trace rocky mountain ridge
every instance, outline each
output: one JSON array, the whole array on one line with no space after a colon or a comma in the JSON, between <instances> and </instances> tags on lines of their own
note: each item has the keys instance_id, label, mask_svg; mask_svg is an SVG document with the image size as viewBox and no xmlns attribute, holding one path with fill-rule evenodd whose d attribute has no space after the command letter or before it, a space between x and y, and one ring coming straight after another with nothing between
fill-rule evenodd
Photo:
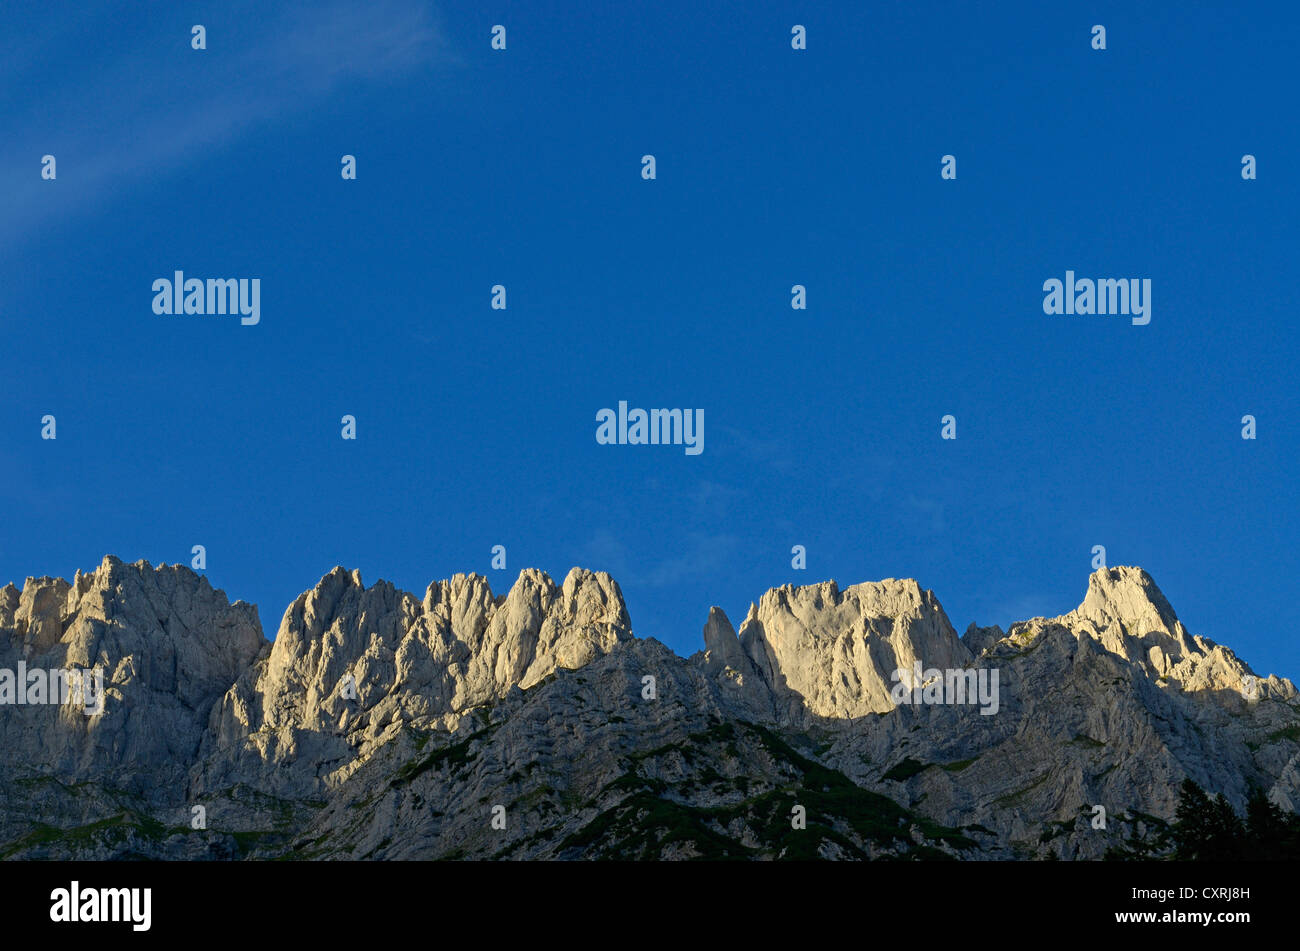
<instances>
[{"instance_id":1,"label":"rocky mountain ridge","mask_svg":"<svg viewBox=\"0 0 1300 951\"><path fill-rule=\"evenodd\" d=\"M0 855L11 857L664 858L1098 857L1138 822L1168 819L1186 776L1239 805L1257 787L1286 810L1300 808L1300 700L1290 680L1258 677L1227 648L1188 633L1149 575L1137 568L1102 569L1091 576L1085 600L1068 614L957 634L933 593L910 580L775 587L753 604L738 633L720 608L709 612L702 651L686 659L634 633L619 587L607 574L574 568L561 584L530 568L501 596L478 574L431 583L423 598L337 567L287 608L273 642L265 641L252 606L228 599L189 569L107 558L94 572L0 588L0 669L98 667L104 670L104 710L89 717L73 705L0 705L0 735L11 755L0 768ZM997 687L996 709L932 699L965 676ZM900 672L926 671L912 702L900 702ZM1098 806L1111 820L1097 829Z\"/></svg>"}]
</instances>

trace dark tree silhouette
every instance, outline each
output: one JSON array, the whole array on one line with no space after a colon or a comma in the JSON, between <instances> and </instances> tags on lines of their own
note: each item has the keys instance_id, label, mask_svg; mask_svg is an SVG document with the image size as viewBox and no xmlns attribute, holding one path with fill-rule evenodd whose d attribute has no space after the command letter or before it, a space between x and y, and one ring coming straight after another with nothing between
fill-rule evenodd
<instances>
[{"instance_id":1,"label":"dark tree silhouette","mask_svg":"<svg viewBox=\"0 0 1300 951\"><path fill-rule=\"evenodd\" d=\"M1249 795L1244 822L1221 793L1211 799L1200 786L1189 778L1182 783L1174 821L1167 824L1157 818L1140 814L1122 817L1129 825L1129 835L1121 845L1107 849L1104 859L1114 861L1168 859L1184 861L1300 861L1300 814L1288 813L1269 800L1262 789L1254 787Z\"/></svg>"},{"instance_id":2,"label":"dark tree silhouette","mask_svg":"<svg viewBox=\"0 0 1300 951\"><path fill-rule=\"evenodd\" d=\"M1267 799L1262 790L1254 788L1248 802L1244 823L1221 793L1211 800L1200 786L1189 778L1183 781L1172 834L1175 859L1193 861L1227 861L1246 860L1265 861L1294 860L1300 857L1300 815L1286 813Z\"/></svg>"},{"instance_id":3,"label":"dark tree silhouette","mask_svg":"<svg viewBox=\"0 0 1300 951\"><path fill-rule=\"evenodd\" d=\"M1280 807L1268 800L1262 789L1256 788L1252 792L1248 801L1246 815L1247 859L1267 861L1285 861L1300 858L1300 815L1285 813Z\"/></svg>"}]
</instances>

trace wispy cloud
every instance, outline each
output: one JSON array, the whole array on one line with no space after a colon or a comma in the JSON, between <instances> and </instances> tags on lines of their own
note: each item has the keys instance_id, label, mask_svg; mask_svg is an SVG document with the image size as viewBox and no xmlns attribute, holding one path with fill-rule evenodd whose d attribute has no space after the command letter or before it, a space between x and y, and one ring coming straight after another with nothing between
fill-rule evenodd
<instances>
[{"instance_id":1,"label":"wispy cloud","mask_svg":"<svg viewBox=\"0 0 1300 951\"><path fill-rule=\"evenodd\" d=\"M732 534L691 531L683 537L681 550L674 556L649 564L635 557L624 542L608 530L600 530L585 547L584 556L625 584L658 588L673 587L687 581L721 577L733 565L740 550L740 540Z\"/></svg>"},{"instance_id":2,"label":"wispy cloud","mask_svg":"<svg viewBox=\"0 0 1300 951\"><path fill-rule=\"evenodd\" d=\"M740 453L753 462L783 472L791 470L794 464L789 440L780 436L765 437L729 426L723 426L718 428Z\"/></svg>"},{"instance_id":3,"label":"wispy cloud","mask_svg":"<svg viewBox=\"0 0 1300 951\"><path fill-rule=\"evenodd\" d=\"M246 2L223 5L208 24L208 50L190 50L190 22L156 9L112 14L99 23L84 19L75 32L65 25L30 42L40 55L7 38L0 83L10 91L5 104L9 120L1 166L9 186L0 240L7 244L29 229L87 211L144 178L172 172L250 134L260 124L309 112L349 84L382 80L448 57L427 4L413 0L377 0L364 4L330 0L268 15L265 4ZM74 72L49 70L49 60L80 61L69 49L90 48L92 58ZM45 153L56 154L60 175L54 183L39 180L39 159ZM83 47L91 37L98 45Z\"/></svg>"}]
</instances>

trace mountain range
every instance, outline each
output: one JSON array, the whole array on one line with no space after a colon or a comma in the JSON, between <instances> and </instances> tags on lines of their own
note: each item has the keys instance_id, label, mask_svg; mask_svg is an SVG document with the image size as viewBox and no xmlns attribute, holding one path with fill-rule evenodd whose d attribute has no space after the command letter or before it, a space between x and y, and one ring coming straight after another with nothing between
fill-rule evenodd
<instances>
[{"instance_id":1,"label":"mountain range","mask_svg":"<svg viewBox=\"0 0 1300 951\"><path fill-rule=\"evenodd\" d=\"M561 583L529 568L501 595L476 573L433 582L421 597L382 581L366 587L359 572L336 567L287 606L273 641L265 638L254 606L228 598L192 569L107 557L94 571L0 588L0 670L94 668L103 671L102 709L92 714L75 704L0 703L0 857L23 859L1091 859L1172 820L1185 778L1241 809L1255 790L1288 812L1300 811L1300 698L1289 679L1257 675L1228 648L1187 631L1148 573L1135 567L1094 571L1081 604L1064 615L957 633L934 594L912 580L783 586L764 593L738 627L716 606L703 624L703 650L683 658L652 638L636 637L618 585L608 574L573 568ZM996 703L973 703L975 682L996 691ZM973 688L954 703L953 683Z\"/></svg>"}]
</instances>

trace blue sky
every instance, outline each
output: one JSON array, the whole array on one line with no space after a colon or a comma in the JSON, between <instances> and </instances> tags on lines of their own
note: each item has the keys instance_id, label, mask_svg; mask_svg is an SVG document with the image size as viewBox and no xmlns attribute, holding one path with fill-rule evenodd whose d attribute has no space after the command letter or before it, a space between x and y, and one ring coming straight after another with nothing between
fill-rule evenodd
<instances>
[{"instance_id":1,"label":"blue sky","mask_svg":"<svg viewBox=\"0 0 1300 951\"><path fill-rule=\"evenodd\" d=\"M1300 16L1292 4L945 4L657 3L590 12L539 0L478 6L385 0L373 4L157 3L5 9L0 42L0 263L6 382L0 393L0 581L93 568L105 554L188 564L192 544L206 545L211 583L258 605L269 636L288 602L337 563L422 594L430 579L479 570L501 593L527 565L561 578L573 564L608 571L622 584L636 632L693 653L712 603L740 622L750 601L775 584L914 577L937 594L957 628L1067 612L1083 598L1094 545L1150 571L1191 631L1230 645L1258 671L1300 676L1294 617L1300 575L1294 278L1298 223L1294 51ZM151 283L179 269L194 277L260 277L262 321L153 314ZM1080 276L1152 279L1152 321L1043 314L1043 282L1070 269ZM595 413L618 404L704 409L706 448L596 445ZM790 50L792 24L808 27L808 50ZM791 285L808 287L808 310L790 309ZM357 181L340 179L341 155L357 156ZM957 180L940 180L941 155L957 156ZM507 546L508 571L489 569L494 544ZM1257 155L1259 180L1241 180L1244 153ZM508 309L490 310L490 287L506 285ZM189 48L194 23L207 26L207 51ZM356 415L358 440L340 439L342 415ZM507 51L489 49L495 23L507 26ZM640 157L655 154L658 179L642 181ZM1258 439L1241 439L1242 415L1258 417ZM1090 49L1094 23L1107 26L1107 50ZM44 414L57 416L57 440L39 438ZM57 180L39 178L45 153L57 156ZM940 440L943 415L956 416L958 439ZM807 570L790 567L794 544L807 546Z\"/></svg>"}]
</instances>

